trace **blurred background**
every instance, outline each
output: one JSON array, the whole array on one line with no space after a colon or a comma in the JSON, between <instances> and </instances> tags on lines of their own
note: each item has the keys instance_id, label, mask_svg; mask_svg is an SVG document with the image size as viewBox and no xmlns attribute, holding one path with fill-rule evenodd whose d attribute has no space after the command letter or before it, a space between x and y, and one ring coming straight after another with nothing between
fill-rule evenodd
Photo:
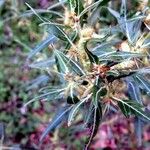
<instances>
[{"instance_id":1,"label":"blurred background","mask_svg":"<svg viewBox=\"0 0 150 150\"><path fill-rule=\"evenodd\" d=\"M28 53L43 38L44 32L42 28L38 26L40 22L36 16L32 15L20 17L28 8L25 4L27 1L34 9L46 9L56 2L55 0L0 0L0 148L4 149L21 150L58 150L82 150L86 137L86 131L83 132L73 126L68 128L66 124L63 124L60 129L56 129L54 133L51 133L45 138L43 143L39 146L39 138L47 126L55 112L58 108L57 104L36 101L25 110L22 108L23 104L27 102L29 98L37 95L37 92L40 87L32 84L33 88L32 89L28 86L34 81L32 81L40 72L34 69L29 69L25 64ZM150 146L150 125L143 126L143 131L141 145L137 144L137 139L134 130L133 118L129 119L125 119L119 112L118 114L111 114L107 117L105 122L100 126L99 131L93 142L91 149L106 150L112 149L125 150L149 150ZM135 0L128 4L132 10L137 8L136 1ZM119 0L114 0L114 6L119 8ZM82 122L77 122L78 128ZM47 13L42 15L48 15ZM42 75L40 79L42 80Z\"/></svg>"}]
</instances>

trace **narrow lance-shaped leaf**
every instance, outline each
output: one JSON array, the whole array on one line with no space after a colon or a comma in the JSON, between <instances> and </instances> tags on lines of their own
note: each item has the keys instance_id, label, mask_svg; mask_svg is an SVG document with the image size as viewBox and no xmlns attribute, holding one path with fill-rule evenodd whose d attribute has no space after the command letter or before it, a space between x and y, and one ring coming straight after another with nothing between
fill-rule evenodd
<instances>
[{"instance_id":1,"label":"narrow lance-shaped leaf","mask_svg":"<svg viewBox=\"0 0 150 150\"><path fill-rule=\"evenodd\" d=\"M68 126L70 126L74 117L77 113L79 109L80 106L92 96L90 95L89 95L85 98L80 100L80 102L79 102L74 106L73 107L70 112L69 114L68 121Z\"/></svg>"},{"instance_id":2,"label":"narrow lance-shaped leaf","mask_svg":"<svg viewBox=\"0 0 150 150\"><path fill-rule=\"evenodd\" d=\"M50 44L51 44L56 41L56 37L51 35L48 37L43 41L36 46L29 54L27 59L30 59L31 58L39 52L45 48Z\"/></svg>"},{"instance_id":3,"label":"narrow lance-shaped leaf","mask_svg":"<svg viewBox=\"0 0 150 150\"><path fill-rule=\"evenodd\" d=\"M66 35L65 37L66 34L65 33L61 28L61 27L51 24L49 24L48 23L47 28L48 33L55 35L58 39L65 41L67 40Z\"/></svg>"},{"instance_id":4,"label":"narrow lance-shaped leaf","mask_svg":"<svg viewBox=\"0 0 150 150\"><path fill-rule=\"evenodd\" d=\"M49 58L49 59L37 62L30 64L29 67L34 68L41 69L49 67L52 67L54 65L55 61L55 59Z\"/></svg>"},{"instance_id":5,"label":"narrow lance-shaped leaf","mask_svg":"<svg viewBox=\"0 0 150 150\"><path fill-rule=\"evenodd\" d=\"M94 105L97 106L97 105L100 100L101 96L105 96L107 93L107 91L105 87L102 79L98 76L97 77L95 81L95 83L93 87L93 91L92 100Z\"/></svg>"},{"instance_id":6,"label":"narrow lance-shaped leaf","mask_svg":"<svg viewBox=\"0 0 150 150\"><path fill-rule=\"evenodd\" d=\"M31 103L36 101L37 100L48 98L50 100L58 99L60 97L60 93L61 93L66 89L64 88L55 90L51 89L50 91L40 95L41 96L38 96L34 98L27 102L24 106L25 107Z\"/></svg>"},{"instance_id":7,"label":"narrow lance-shaped leaf","mask_svg":"<svg viewBox=\"0 0 150 150\"><path fill-rule=\"evenodd\" d=\"M55 50L54 49L54 53L56 61L57 67L59 72L66 73L70 72L69 71L69 69L67 65L62 56L61 56L59 51Z\"/></svg>"},{"instance_id":8,"label":"narrow lance-shaped leaf","mask_svg":"<svg viewBox=\"0 0 150 150\"><path fill-rule=\"evenodd\" d=\"M70 39L72 42L73 44L75 42L78 36L78 33L75 31L71 34ZM69 50L71 46L71 43L69 42L68 41L65 47L66 50Z\"/></svg>"},{"instance_id":9,"label":"narrow lance-shaped leaf","mask_svg":"<svg viewBox=\"0 0 150 150\"><path fill-rule=\"evenodd\" d=\"M109 8L107 8L112 15L117 19L120 19L120 14L116 11L108 7Z\"/></svg>"},{"instance_id":10,"label":"narrow lance-shaped leaf","mask_svg":"<svg viewBox=\"0 0 150 150\"><path fill-rule=\"evenodd\" d=\"M27 84L28 88L27 86L27 90L32 90L30 89L36 88L41 84L45 84L49 81L49 77L46 75L43 75L39 76Z\"/></svg>"},{"instance_id":11,"label":"narrow lance-shaped leaf","mask_svg":"<svg viewBox=\"0 0 150 150\"><path fill-rule=\"evenodd\" d=\"M119 52L113 51L115 52L111 52L105 53L104 54L97 56L100 58L98 59L105 60L111 60L118 61L122 61L126 59L137 57L140 57L138 58L143 57L146 55L139 53L125 52Z\"/></svg>"},{"instance_id":12,"label":"narrow lance-shaped leaf","mask_svg":"<svg viewBox=\"0 0 150 150\"><path fill-rule=\"evenodd\" d=\"M67 0L69 4L70 10L73 12L75 9L77 5L77 0Z\"/></svg>"},{"instance_id":13,"label":"narrow lance-shaped leaf","mask_svg":"<svg viewBox=\"0 0 150 150\"><path fill-rule=\"evenodd\" d=\"M82 0L76 0L76 7L75 11L78 16L84 9L83 5Z\"/></svg>"},{"instance_id":14,"label":"narrow lance-shaped leaf","mask_svg":"<svg viewBox=\"0 0 150 150\"><path fill-rule=\"evenodd\" d=\"M68 108L68 106L63 107L65 108L60 108L62 109L58 111L58 112L53 119L44 132L40 138L41 143L42 142L46 135L58 126L63 122L61 121L66 121L64 120L68 118L68 114L70 110L72 107L72 106Z\"/></svg>"},{"instance_id":15,"label":"narrow lance-shaped leaf","mask_svg":"<svg viewBox=\"0 0 150 150\"><path fill-rule=\"evenodd\" d=\"M85 122L84 125L86 127L90 128L92 126L93 120L93 116L94 106L92 100L90 103L90 106L86 106L88 107L86 110L86 116L85 114L84 119L85 121L83 122Z\"/></svg>"},{"instance_id":16,"label":"narrow lance-shaped leaf","mask_svg":"<svg viewBox=\"0 0 150 150\"><path fill-rule=\"evenodd\" d=\"M93 63L98 64L99 62L99 61L98 57L88 50L87 46L87 42L85 42L84 45L85 52L86 52L88 56L91 63Z\"/></svg>"},{"instance_id":17,"label":"narrow lance-shaped leaf","mask_svg":"<svg viewBox=\"0 0 150 150\"><path fill-rule=\"evenodd\" d=\"M117 100L118 104L118 105L125 116L128 117L132 114L137 115L135 116L143 117L148 120L150 121L150 115L145 112L142 110L142 106L138 103L137 103L132 100L123 100L113 97L112 98L116 100Z\"/></svg>"},{"instance_id":18,"label":"narrow lance-shaped leaf","mask_svg":"<svg viewBox=\"0 0 150 150\"><path fill-rule=\"evenodd\" d=\"M142 104L142 99L140 89L137 83L133 81L132 81L129 79L125 80L127 81L128 88L127 91L129 95L130 99L135 100L139 103Z\"/></svg>"},{"instance_id":19,"label":"narrow lance-shaped leaf","mask_svg":"<svg viewBox=\"0 0 150 150\"><path fill-rule=\"evenodd\" d=\"M66 42L68 41L70 43L73 48L77 49L75 45L74 45L72 41L62 28L57 25L51 25L53 24L49 25L48 32L49 32L57 37L62 40ZM49 22L51 23L50 20Z\"/></svg>"},{"instance_id":20,"label":"narrow lance-shaped leaf","mask_svg":"<svg viewBox=\"0 0 150 150\"><path fill-rule=\"evenodd\" d=\"M149 95L150 95L150 82L147 80L141 75L136 75L135 78L135 80L139 83L141 88Z\"/></svg>"},{"instance_id":21,"label":"narrow lance-shaped leaf","mask_svg":"<svg viewBox=\"0 0 150 150\"><path fill-rule=\"evenodd\" d=\"M90 10L96 7L99 3L103 1L104 0L98 0L97 2L93 3L85 8L81 13L80 12L79 19L81 17Z\"/></svg>"},{"instance_id":22,"label":"narrow lance-shaped leaf","mask_svg":"<svg viewBox=\"0 0 150 150\"><path fill-rule=\"evenodd\" d=\"M49 14L53 14L63 18L63 16L59 13L58 12L45 9L34 9L34 11L38 14L48 13ZM32 10L28 10L26 11L22 14L18 17L29 17L35 14Z\"/></svg>"},{"instance_id":23,"label":"narrow lance-shaped leaf","mask_svg":"<svg viewBox=\"0 0 150 150\"><path fill-rule=\"evenodd\" d=\"M138 85L134 80L132 81L133 80L129 78L129 80L127 77L127 81L126 79L128 87L127 91L129 95L130 99L135 100L139 103L142 104L142 98L139 86ZM138 146L141 146L142 142L142 123L140 117L136 116L135 118L134 127L135 133L137 137L138 141Z\"/></svg>"},{"instance_id":24,"label":"narrow lance-shaped leaf","mask_svg":"<svg viewBox=\"0 0 150 150\"><path fill-rule=\"evenodd\" d=\"M107 5L110 0L104 0L106 1L102 1L97 7L97 9L96 7L90 16L88 20L88 22L90 25L94 25L99 17L101 8L106 5Z\"/></svg>"},{"instance_id":25,"label":"narrow lance-shaped leaf","mask_svg":"<svg viewBox=\"0 0 150 150\"><path fill-rule=\"evenodd\" d=\"M93 115L92 118L93 118L92 125L91 129L90 136L87 143L85 147L85 150L88 150L90 145L98 130L99 125L102 118L102 110L100 102L98 102L97 106L94 105Z\"/></svg>"},{"instance_id":26,"label":"narrow lance-shaped leaf","mask_svg":"<svg viewBox=\"0 0 150 150\"><path fill-rule=\"evenodd\" d=\"M138 75L149 74L150 72L150 67L143 67L143 68L135 70L137 75L140 74Z\"/></svg>"},{"instance_id":27,"label":"narrow lance-shaped leaf","mask_svg":"<svg viewBox=\"0 0 150 150\"><path fill-rule=\"evenodd\" d=\"M80 68L82 67L75 61L70 58L69 58L64 54L61 52L57 50L56 51L59 56L60 58L61 56L61 58L68 68L70 70L78 74L79 75L85 75L86 74L83 69L84 68Z\"/></svg>"},{"instance_id":28,"label":"narrow lance-shaped leaf","mask_svg":"<svg viewBox=\"0 0 150 150\"><path fill-rule=\"evenodd\" d=\"M76 13L76 15L78 15L82 12L84 8L83 7L82 0L67 0L69 4L69 7L71 11Z\"/></svg>"},{"instance_id":29,"label":"narrow lance-shaped leaf","mask_svg":"<svg viewBox=\"0 0 150 150\"><path fill-rule=\"evenodd\" d=\"M134 127L136 136L137 136L138 142L138 146L141 146L142 144L142 122L140 118L139 117L135 117Z\"/></svg>"},{"instance_id":30,"label":"narrow lance-shaped leaf","mask_svg":"<svg viewBox=\"0 0 150 150\"><path fill-rule=\"evenodd\" d=\"M150 48L150 37L147 37L149 38L145 40L142 45L141 48Z\"/></svg>"}]
</instances>

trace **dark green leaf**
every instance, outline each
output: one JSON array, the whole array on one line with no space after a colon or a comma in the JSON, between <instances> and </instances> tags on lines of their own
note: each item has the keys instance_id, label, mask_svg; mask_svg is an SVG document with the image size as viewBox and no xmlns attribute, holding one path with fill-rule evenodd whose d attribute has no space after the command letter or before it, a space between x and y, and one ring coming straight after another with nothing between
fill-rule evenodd
<instances>
[{"instance_id":1,"label":"dark green leaf","mask_svg":"<svg viewBox=\"0 0 150 150\"><path fill-rule=\"evenodd\" d=\"M92 124L91 129L90 136L87 143L85 147L86 150L88 150L88 149L90 145L98 130L99 125L102 118L102 110L100 102L98 102L97 106L94 106L92 120Z\"/></svg>"},{"instance_id":2,"label":"dark green leaf","mask_svg":"<svg viewBox=\"0 0 150 150\"><path fill-rule=\"evenodd\" d=\"M94 105L97 106L97 105L100 100L101 96L103 96L107 94L107 91L104 86L103 80L98 76L95 81L95 85L93 87L93 91L92 100Z\"/></svg>"},{"instance_id":3,"label":"dark green leaf","mask_svg":"<svg viewBox=\"0 0 150 150\"><path fill-rule=\"evenodd\" d=\"M66 63L63 58L57 50L54 51L56 62L57 68L59 72L66 73L70 72L69 71L69 69Z\"/></svg>"},{"instance_id":4,"label":"dark green leaf","mask_svg":"<svg viewBox=\"0 0 150 150\"><path fill-rule=\"evenodd\" d=\"M79 102L80 101L76 95L72 95L74 96L68 96L67 101L68 104L75 104Z\"/></svg>"},{"instance_id":5,"label":"dark green leaf","mask_svg":"<svg viewBox=\"0 0 150 150\"><path fill-rule=\"evenodd\" d=\"M99 62L99 61L98 57L88 50L86 45L87 45L86 41L84 45L85 51L87 54L91 63L93 63L98 64Z\"/></svg>"},{"instance_id":6,"label":"dark green leaf","mask_svg":"<svg viewBox=\"0 0 150 150\"><path fill-rule=\"evenodd\" d=\"M78 64L79 63L75 61L70 58L69 58L63 53L57 50L55 50L56 52L59 56L60 60L62 60L65 65L68 69L69 70L74 72L79 75L85 75L85 73L83 69L84 68L80 68L82 67Z\"/></svg>"},{"instance_id":7,"label":"dark green leaf","mask_svg":"<svg viewBox=\"0 0 150 150\"><path fill-rule=\"evenodd\" d=\"M69 4L70 10L73 11L76 9L77 5L77 0L67 0Z\"/></svg>"},{"instance_id":8,"label":"dark green leaf","mask_svg":"<svg viewBox=\"0 0 150 150\"><path fill-rule=\"evenodd\" d=\"M142 105L141 105L138 103L132 100L122 100L118 99L118 105L121 110L126 117L128 117L132 114L134 114L136 116L143 117L148 120L150 121L150 114L148 114L142 110Z\"/></svg>"},{"instance_id":9,"label":"dark green leaf","mask_svg":"<svg viewBox=\"0 0 150 150\"><path fill-rule=\"evenodd\" d=\"M130 107L126 107L126 105L125 105L121 102L119 100L118 105L122 112L126 117L129 117L130 115Z\"/></svg>"},{"instance_id":10,"label":"dark green leaf","mask_svg":"<svg viewBox=\"0 0 150 150\"><path fill-rule=\"evenodd\" d=\"M84 9L83 5L82 0L76 0L76 6L75 11L78 16ZM81 21L81 20L80 19L80 21Z\"/></svg>"}]
</instances>

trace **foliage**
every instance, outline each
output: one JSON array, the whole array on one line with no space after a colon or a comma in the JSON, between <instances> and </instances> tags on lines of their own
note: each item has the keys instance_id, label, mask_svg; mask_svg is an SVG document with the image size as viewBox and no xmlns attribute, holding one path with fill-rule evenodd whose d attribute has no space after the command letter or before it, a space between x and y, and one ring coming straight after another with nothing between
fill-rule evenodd
<instances>
[{"instance_id":1,"label":"foliage","mask_svg":"<svg viewBox=\"0 0 150 150\"><path fill-rule=\"evenodd\" d=\"M69 126L74 122L77 121L77 115L79 110L83 111L88 110L81 114L84 121L84 126L90 128L91 133L85 149L89 147L93 138L96 134L98 127L105 117L105 116L112 108L116 110L120 109L126 117L135 116L141 121L148 122L150 121L150 116L149 111L146 113L146 108L141 99L144 94L150 95L149 70L149 53L150 45L149 22L147 21L149 16L149 8L147 2L139 11L129 14L126 0L122 0L120 12L114 10L111 6L112 2L100 0L92 1L69 0L67 1L61 1L51 7L47 10L53 10L54 17L48 19L42 16L28 4L27 5L31 10L39 19L41 22L40 26L44 27L47 33L47 38L44 40L29 53L28 60L32 60L32 56L36 54L33 64L29 64L34 68L39 68L44 71L49 79L46 86L40 90L41 95L34 98L25 104L25 106L37 100L51 101L57 100L65 104L62 112L54 118L42 136L41 140L55 127L56 127L63 121L67 121ZM100 12L104 9L117 19L117 24L109 28L105 23L105 27L100 27L101 21L101 17ZM42 48L44 48L49 44L46 58L42 57L43 53L41 53ZM58 81L54 86L50 81L54 75ZM60 12L60 16L56 15L55 8L59 6ZM42 60L40 63L39 59Z\"/></svg>"}]
</instances>

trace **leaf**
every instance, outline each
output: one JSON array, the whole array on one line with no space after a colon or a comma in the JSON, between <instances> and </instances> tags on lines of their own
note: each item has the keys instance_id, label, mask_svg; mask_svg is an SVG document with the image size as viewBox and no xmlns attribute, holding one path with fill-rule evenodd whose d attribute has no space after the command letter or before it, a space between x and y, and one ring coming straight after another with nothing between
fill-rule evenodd
<instances>
[{"instance_id":1,"label":"leaf","mask_svg":"<svg viewBox=\"0 0 150 150\"><path fill-rule=\"evenodd\" d=\"M105 89L104 84L102 79L98 76L95 80L95 83L93 87L93 91L92 94L93 92L92 99L93 103L96 107L98 103L98 101L100 101L100 98L103 94L104 93L106 94L108 92L105 93L104 90Z\"/></svg>"},{"instance_id":2,"label":"leaf","mask_svg":"<svg viewBox=\"0 0 150 150\"><path fill-rule=\"evenodd\" d=\"M66 35L67 36L65 32L63 31L61 27L51 24L48 24L47 27L48 27L47 31L51 34L54 35L59 39L63 41L67 41Z\"/></svg>"},{"instance_id":3,"label":"leaf","mask_svg":"<svg viewBox=\"0 0 150 150\"><path fill-rule=\"evenodd\" d=\"M104 56L105 55L99 56L99 58L104 59L116 60L127 59L135 57L143 57L146 55L139 53L125 52L122 51L121 53L120 51L118 52L108 53L108 54ZM101 58L102 57L104 58Z\"/></svg>"},{"instance_id":4,"label":"leaf","mask_svg":"<svg viewBox=\"0 0 150 150\"><path fill-rule=\"evenodd\" d=\"M142 106L138 103L137 103L132 100L122 100L115 98L113 99L116 99L118 101L118 105L122 112L126 117L128 117L132 114L134 114L136 116L143 117L148 120L150 121L150 115L145 113L142 109Z\"/></svg>"},{"instance_id":5,"label":"leaf","mask_svg":"<svg viewBox=\"0 0 150 150\"><path fill-rule=\"evenodd\" d=\"M61 88L63 89L56 89L58 90L54 89L49 90L49 92L47 92L36 97L32 99L26 103L25 103L24 107L25 107L31 103L36 101L36 100L48 98L50 100L58 99L59 98L63 96L61 95L65 89L66 88Z\"/></svg>"},{"instance_id":6,"label":"leaf","mask_svg":"<svg viewBox=\"0 0 150 150\"><path fill-rule=\"evenodd\" d=\"M30 89L36 88L41 84L45 84L49 81L49 77L45 75L42 75L36 78L30 82L29 81L29 85L27 89L28 90L32 90Z\"/></svg>"},{"instance_id":7,"label":"leaf","mask_svg":"<svg viewBox=\"0 0 150 150\"><path fill-rule=\"evenodd\" d=\"M79 102L75 105L74 105L69 114L68 121L68 126L70 126L74 117L77 113L79 109L80 106L92 96L90 95L89 95L85 98L80 100L80 102Z\"/></svg>"},{"instance_id":8,"label":"leaf","mask_svg":"<svg viewBox=\"0 0 150 150\"><path fill-rule=\"evenodd\" d=\"M141 75L136 75L135 78L135 80L139 83L141 88L149 95L150 95L150 82L147 80Z\"/></svg>"},{"instance_id":9,"label":"leaf","mask_svg":"<svg viewBox=\"0 0 150 150\"><path fill-rule=\"evenodd\" d=\"M107 51L109 52L106 51L104 52L103 53L99 55L97 54L98 57L100 61L105 61L103 60L108 61L121 62L127 59L138 57L141 58L139 57L143 57L146 55L139 53L126 52L120 51Z\"/></svg>"},{"instance_id":10,"label":"leaf","mask_svg":"<svg viewBox=\"0 0 150 150\"><path fill-rule=\"evenodd\" d=\"M45 20L32 8L29 4L25 2L25 3L31 10L39 19L40 21L45 22Z\"/></svg>"},{"instance_id":11,"label":"leaf","mask_svg":"<svg viewBox=\"0 0 150 150\"><path fill-rule=\"evenodd\" d=\"M142 104L142 99L140 89L138 85L135 81L131 81L131 80L127 78L127 81L126 79L128 87L127 91L129 95L130 99L135 100L139 103Z\"/></svg>"},{"instance_id":12,"label":"leaf","mask_svg":"<svg viewBox=\"0 0 150 150\"><path fill-rule=\"evenodd\" d=\"M85 50L85 51L87 54L91 63L98 64L99 62L99 61L98 57L88 50L86 44L87 44L86 42L84 46Z\"/></svg>"},{"instance_id":13,"label":"leaf","mask_svg":"<svg viewBox=\"0 0 150 150\"><path fill-rule=\"evenodd\" d=\"M150 37L144 41L141 47L142 48L150 48Z\"/></svg>"},{"instance_id":14,"label":"leaf","mask_svg":"<svg viewBox=\"0 0 150 150\"><path fill-rule=\"evenodd\" d=\"M71 45L73 47L76 49L76 48L72 41L65 32L64 30L63 32L63 29L57 25L55 25L49 24L48 27L49 25L48 32L49 32L57 37L61 40L67 42L68 41ZM50 20L49 22L51 23Z\"/></svg>"},{"instance_id":15,"label":"leaf","mask_svg":"<svg viewBox=\"0 0 150 150\"><path fill-rule=\"evenodd\" d=\"M78 34L75 30L72 34L71 32L71 36L69 37L73 44L75 42L78 37ZM65 47L66 50L70 49L71 47L70 41L69 43L68 41Z\"/></svg>"},{"instance_id":16,"label":"leaf","mask_svg":"<svg viewBox=\"0 0 150 150\"><path fill-rule=\"evenodd\" d=\"M44 13L52 14L56 15L62 18L64 17L60 14L62 13L58 13L57 11L53 11L45 9L34 9L34 11L38 14L44 14L42 13L46 14ZM35 14L32 10L28 10L26 11L22 14L18 17L29 17Z\"/></svg>"},{"instance_id":17,"label":"leaf","mask_svg":"<svg viewBox=\"0 0 150 150\"><path fill-rule=\"evenodd\" d=\"M102 110L100 102L99 101L97 106L94 105L93 115L92 119L93 117L92 123L92 127L90 136L88 141L85 147L85 150L88 150L90 145L98 130L99 125L102 118Z\"/></svg>"},{"instance_id":18,"label":"leaf","mask_svg":"<svg viewBox=\"0 0 150 150\"><path fill-rule=\"evenodd\" d=\"M77 16L82 12L84 8L81 0L67 0L69 4L69 7L71 11L76 13Z\"/></svg>"},{"instance_id":19,"label":"leaf","mask_svg":"<svg viewBox=\"0 0 150 150\"><path fill-rule=\"evenodd\" d=\"M59 0L59 2L55 3L46 9L50 10L56 8L60 6L63 6L65 2L66 4L67 0Z\"/></svg>"},{"instance_id":20,"label":"leaf","mask_svg":"<svg viewBox=\"0 0 150 150\"><path fill-rule=\"evenodd\" d=\"M109 8L107 8L112 15L117 19L120 19L120 14L116 11L108 7Z\"/></svg>"},{"instance_id":21,"label":"leaf","mask_svg":"<svg viewBox=\"0 0 150 150\"><path fill-rule=\"evenodd\" d=\"M76 0L76 6L75 11L77 15L78 16L84 9L83 5L82 0ZM81 22L81 17L80 20Z\"/></svg>"},{"instance_id":22,"label":"leaf","mask_svg":"<svg viewBox=\"0 0 150 150\"><path fill-rule=\"evenodd\" d=\"M79 75L85 75L86 74L83 69L84 68L81 68L79 64L77 64L79 63L75 61L70 58L69 58L63 53L61 51L55 50L56 52L59 56L60 58L61 56L61 58L64 62L68 68L68 70L70 70L74 72Z\"/></svg>"},{"instance_id":23,"label":"leaf","mask_svg":"<svg viewBox=\"0 0 150 150\"><path fill-rule=\"evenodd\" d=\"M109 12L114 16L115 16L118 22L119 26L121 29L122 33L126 35L128 39L128 40L131 44L135 43L138 39L140 35L140 30L142 22L142 16L140 16L133 18L129 20L127 20L127 17L126 12L127 14L126 10L127 12L126 5L126 0L122 0L122 6L121 4L120 15L119 13L115 11L110 8L108 8Z\"/></svg>"},{"instance_id":24,"label":"leaf","mask_svg":"<svg viewBox=\"0 0 150 150\"><path fill-rule=\"evenodd\" d=\"M18 37L14 37L14 41L16 42L24 48L29 51L32 51L32 49L26 44L21 41L20 40Z\"/></svg>"},{"instance_id":25,"label":"leaf","mask_svg":"<svg viewBox=\"0 0 150 150\"><path fill-rule=\"evenodd\" d=\"M94 9L92 13L89 17L88 22L91 26L95 24L99 17L101 8L106 5L107 5L110 0L104 0L97 6L98 7Z\"/></svg>"},{"instance_id":26,"label":"leaf","mask_svg":"<svg viewBox=\"0 0 150 150\"><path fill-rule=\"evenodd\" d=\"M29 67L34 68L41 69L49 67L52 67L55 63L55 59L50 58L46 60L44 60L30 64Z\"/></svg>"},{"instance_id":27,"label":"leaf","mask_svg":"<svg viewBox=\"0 0 150 150\"><path fill-rule=\"evenodd\" d=\"M28 59L30 59L39 52L45 48L50 44L51 44L56 41L56 37L51 35L49 36L43 41L36 46L29 54L27 58Z\"/></svg>"},{"instance_id":28,"label":"leaf","mask_svg":"<svg viewBox=\"0 0 150 150\"><path fill-rule=\"evenodd\" d=\"M59 125L66 119L68 118L68 114L70 110L72 107L72 106L68 108L68 106L64 106L66 107L61 108L58 112L53 119L44 132L41 136L40 138L40 142L42 142L46 135L54 129Z\"/></svg>"},{"instance_id":29,"label":"leaf","mask_svg":"<svg viewBox=\"0 0 150 150\"><path fill-rule=\"evenodd\" d=\"M98 0L97 2L93 3L85 8L80 14L79 17L80 18L86 13L90 10L96 7L99 3L103 1L104 0Z\"/></svg>"},{"instance_id":30,"label":"leaf","mask_svg":"<svg viewBox=\"0 0 150 150\"><path fill-rule=\"evenodd\" d=\"M127 34L128 39L130 39L130 43L135 43L138 39L140 35L141 31L140 30L142 22L142 21L140 18L139 20L129 21L126 23L126 30L129 30L126 32Z\"/></svg>"},{"instance_id":31,"label":"leaf","mask_svg":"<svg viewBox=\"0 0 150 150\"><path fill-rule=\"evenodd\" d=\"M93 122L93 116L94 106L92 100L90 103L90 106L86 106L89 107L85 110L86 112L86 113L84 117L84 126L90 128L92 126Z\"/></svg>"},{"instance_id":32,"label":"leaf","mask_svg":"<svg viewBox=\"0 0 150 150\"><path fill-rule=\"evenodd\" d=\"M125 105L119 101L118 104L118 105L122 112L126 117L129 117L130 115L130 108L129 107L125 107L127 106Z\"/></svg>"},{"instance_id":33,"label":"leaf","mask_svg":"<svg viewBox=\"0 0 150 150\"><path fill-rule=\"evenodd\" d=\"M136 71L136 74L142 75L143 74L149 74L150 72L150 67L144 67L142 68L134 71Z\"/></svg>"},{"instance_id":34,"label":"leaf","mask_svg":"<svg viewBox=\"0 0 150 150\"><path fill-rule=\"evenodd\" d=\"M120 41L118 40L111 40L113 41L109 41L107 42L103 41L98 45L92 49L91 53L92 53L98 57L100 58L105 57L108 55L110 55L116 52L115 50L114 52L113 45L115 45Z\"/></svg>"},{"instance_id":35,"label":"leaf","mask_svg":"<svg viewBox=\"0 0 150 150\"><path fill-rule=\"evenodd\" d=\"M77 1L75 0L67 0L69 4L70 10L73 12L77 6Z\"/></svg>"},{"instance_id":36,"label":"leaf","mask_svg":"<svg viewBox=\"0 0 150 150\"><path fill-rule=\"evenodd\" d=\"M135 132L137 139L138 146L141 146L142 144L142 123L139 117L135 117L134 127L135 131Z\"/></svg>"},{"instance_id":37,"label":"leaf","mask_svg":"<svg viewBox=\"0 0 150 150\"><path fill-rule=\"evenodd\" d=\"M60 52L56 50L54 50L54 53L56 61L57 67L59 72L66 73L70 72L69 71L69 69L65 61L62 56L61 54L60 56Z\"/></svg>"}]
</instances>

